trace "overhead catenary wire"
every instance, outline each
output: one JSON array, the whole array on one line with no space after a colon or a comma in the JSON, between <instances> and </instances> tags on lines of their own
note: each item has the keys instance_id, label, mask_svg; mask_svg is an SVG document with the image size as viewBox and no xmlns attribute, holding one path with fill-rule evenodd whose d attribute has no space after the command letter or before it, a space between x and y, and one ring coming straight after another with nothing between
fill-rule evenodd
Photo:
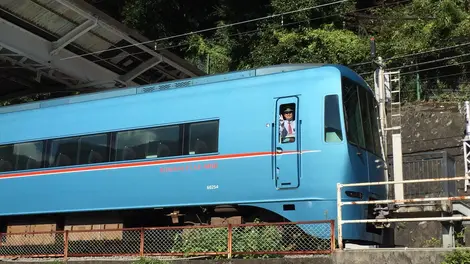
<instances>
[{"instance_id":1,"label":"overhead catenary wire","mask_svg":"<svg viewBox=\"0 0 470 264\"><path fill-rule=\"evenodd\" d=\"M250 23L258 21L264 20L296 13L310 10L324 7L338 4L350 1L351 0L341 0L333 2L324 4L322 4L310 7L285 12L252 19L241 21L219 26L209 28L185 33L157 39L122 46L114 48L96 51L83 54L66 57L60 60L66 60L95 54L129 47L133 47L167 40L171 39L184 37L196 34L207 32L239 25Z\"/></svg>"},{"instance_id":2,"label":"overhead catenary wire","mask_svg":"<svg viewBox=\"0 0 470 264\"><path fill-rule=\"evenodd\" d=\"M422 62L414 64L408 64L400 66L390 68L386 69L391 71L394 70L399 70L412 67L439 62L442 61L449 60L462 57L469 56L470 54L470 53L466 53L464 54L448 57L432 60ZM358 73L360 74L358 75L363 75L372 74L375 72L373 71L369 72Z\"/></svg>"},{"instance_id":3,"label":"overhead catenary wire","mask_svg":"<svg viewBox=\"0 0 470 264\"><path fill-rule=\"evenodd\" d=\"M448 46L440 48L430 50L414 53L405 54L401 55L397 55L392 57L383 59L385 61L386 61L403 58L412 57L425 54L431 53L444 50L457 48L470 45L470 42L466 42L466 43L457 44L452 46ZM372 61L366 61L368 62L364 62L348 65L351 67L368 64L368 63L372 63Z\"/></svg>"},{"instance_id":4,"label":"overhead catenary wire","mask_svg":"<svg viewBox=\"0 0 470 264\"><path fill-rule=\"evenodd\" d=\"M416 73L427 71L439 69L444 68L456 66L459 66L470 63L470 59L469 61L461 62L460 62L456 64L447 65L439 66L431 68L429 68L407 72L400 73L400 75L407 75L411 74Z\"/></svg>"},{"instance_id":5,"label":"overhead catenary wire","mask_svg":"<svg viewBox=\"0 0 470 264\"><path fill-rule=\"evenodd\" d=\"M469 61L460 62L456 64L446 65L429 68L417 70L413 71L401 72L400 73L401 76L408 75L416 73L429 71L436 70L449 67L465 65L470 63L470 59ZM368 78L364 80L372 80L372 78Z\"/></svg>"},{"instance_id":6,"label":"overhead catenary wire","mask_svg":"<svg viewBox=\"0 0 470 264\"><path fill-rule=\"evenodd\" d=\"M469 74L469 72L462 72L458 73L444 75L440 75L433 77L426 78L424 79L419 80L423 82L426 81L436 79L444 78L453 77Z\"/></svg>"},{"instance_id":7,"label":"overhead catenary wire","mask_svg":"<svg viewBox=\"0 0 470 264\"><path fill-rule=\"evenodd\" d=\"M463 43L451 46L444 47L430 50L411 54L399 55L384 59L384 61L391 60L399 58L413 57L414 56L426 54L449 49L453 49L456 48L470 45L470 42L465 42L467 43Z\"/></svg>"},{"instance_id":8,"label":"overhead catenary wire","mask_svg":"<svg viewBox=\"0 0 470 264\"><path fill-rule=\"evenodd\" d=\"M433 63L442 61L449 60L462 57L469 56L470 54L470 53L467 53L463 54L454 56L437 59L429 61L420 62L415 64L409 64L401 66L389 68L389 69L386 70L392 70L408 68Z\"/></svg>"}]
</instances>

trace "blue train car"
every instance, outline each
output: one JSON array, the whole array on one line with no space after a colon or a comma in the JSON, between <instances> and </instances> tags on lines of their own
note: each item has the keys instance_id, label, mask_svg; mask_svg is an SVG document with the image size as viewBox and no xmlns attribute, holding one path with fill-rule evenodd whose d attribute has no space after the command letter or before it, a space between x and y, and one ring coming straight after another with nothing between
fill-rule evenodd
<instances>
[{"instance_id":1,"label":"blue train car","mask_svg":"<svg viewBox=\"0 0 470 264\"><path fill-rule=\"evenodd\" d=\"M72 214L112 211L132 212L147 211L153 217L133 217L122 221L129 227L146 224L142 219L163 225L200 222L209 223L214 217L241 216L248 221L257 217L267 221L302 221L336 219L336 183L381 181L385 179L379 138L376 105L372 91L358 75L346 67L338 65L303 65L282 65L132 88L63 98L0 108L0 121L2 129L0 133L0 218L9 220L42 215L62 216ZM381 243L381 231L364 224L344 225L344 238L351 241ZM386 188L381 186L346 189L343 200L359 200L354 194L361 194L362 199L382 199L386 197ZM345 206L343 210L344 219L370 218L371 208L366 206Z\"/></svg>"}]
</instances>

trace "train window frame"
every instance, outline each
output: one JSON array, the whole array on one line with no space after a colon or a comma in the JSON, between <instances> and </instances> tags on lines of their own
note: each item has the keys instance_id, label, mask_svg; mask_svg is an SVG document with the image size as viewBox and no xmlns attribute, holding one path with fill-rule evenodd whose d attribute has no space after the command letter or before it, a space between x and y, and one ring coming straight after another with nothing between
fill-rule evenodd
<instances>
[{"instance_id":1,"label":"train window frame","mask_svg":"<svg viewBox=\"0 0 470 264\"><path fill-rule=\"evenodd\" d=\"M110 156L110 150L111 152L110 143L110 134L108 133L101 133L97 134L85 135L79 136L78 143L78 149L77 153L78 153L77 165L88 165L104 163L109 162L111 161ZM98 153L98 155L102 154L103 161L97 162L89 162L89 161L82 163L82 158L86 156L88 156L88 160L90 159L90 155L92 151L95 152L100 152L98 151L94 151L94 148L91 148L91 151L86 155L82 155L82 143L85 139L92 138L96 138L98 137L102 137L104 138L103 142L105 142L104 151L103 153ZM97 145L93 145L93 147L95 146Z\"/></svg>"},{"instance_id":2,"label":"train window frame","mask_svg":"<svg viewBox=\"0 0 470 264\"><path fill-rule=\"evenodd\" d=\"M70 137L58 138L49 140L48 145L48 152L46 162L47 163L46 167L49 168L65 167L76 166L78 165L78 139L79 141L80 136L73 136L75 137ZM73 142L73 144L77 145L77 147L72 151L76 152L74 153L75 157L68 157L70 156L64 154L65 158L69 159L71 164L63 165L53 165L58 162L58 158L57 156L60 146L65 143L63 142ZM57 150L54 150L54 146L56 146L57 144ZM59 155L63 153L61 151Z\"/></svg>"},{"instance_id":3,"label":"train window frame","mask_svg":"<svg viewBox=\"0 0 470 264\"><path fill-rule=\"evenodd\" d=\"M117 131L113 132L113 138L114 140L112 146L113 150L112 159L113 162L126 162L130 161L155 159L170 158L180 157L185 155L183 150L184 142L184 136L182 136L185 124L170 124L166 125L156 126L142 128ZM121 154L119 146L120 142L121 143L119 138L120 134L133 133L138 135L144 133L154 133L155 136L157 131L162 130L171 129L176 127L178 130L177 148L173 149L178 151L179 154L160 157L156 155L148 155L149 151L150 145L158 141L149 141L148 139L146 143L140 144L144 147L142 151L143 155L142 158L124 159L119 158L120 154ZM136 151L132 148L131 150L137 155ZM131 135L132 139L136 137ZM168 147L165 143L164 146Z\"/></svg>"},{"instance_id":4,"label":"train window frame","mask_svg":"<svg viewBox=\"0 0 470 264\"><path fill-rule=\"evenodd\" d=\"M0 170L0 174L20 171L24 171L35 170L39 169L44 168L44 163L47 158L45 154L46 148L46 140L33 140L31 141L24 141L0 145L0 150L6 148L10 149L9 153L10 159L7 161L11 167L9 170ZM36 151L35 152L40 154L40 159L36 161L37 166L33 168L25 168L17 169L24 166L20 166L20 159L21 155L15 154L17 148L25 145L35 145L36 149L40 149L40 152ZM0 155L0 166L2 165L3 155ZM38 143L41 145L37 148ZM28 163L28 158L25 162ZM32 155L26 155L30 157Z\"/></svg>"},{"instance_id":5,"label":"train window frame","mask_svg":"<svg viewBox=\"0 0 470 264\"><path fill-rule=\"evenodd\" d=\"M341 94L343 110L343 123L345 128L346 134L346 139L348 143L357 147L361 149L366 150L366 146L361 111L359 103L360 102L359 93L359 85L355 82L346 76L342 76L341 81ZM352 105L355 109L355 114L354 119L350 119L356 121L355 128L353 132L351 131L350 122L349 111L346 98L346 89L349 84L349 91L352 91L356 101L353 101ZM355 134L354 139L352 136L354 131Z\"/></svg>"},{"instance_id":6,"label":"train window frame","mask_svg":"<svg viewBox=\"0 0 470 264\"><path fill-rule=\"evenodd\" d=\"M8 162L9 168L10 169L0 170L0 173L7 173L13 171L15 171L15 167L16 165L14 161L16 160L13 153L14 148L14 144L6 144L0 146L0 152L1 154L3 149L7 149L8 152L5 153L9 156L9 160L8 158L4 159L5 156L4 155L0 155L0 166L2 166L6 163L4 162Z\"/></svg>"},{"instance_id":7,"label":"train window frame","mask_svg":"<svg viewBox=\"0 0 470 264\"><path fill-rule=\"evenodd\" d=\"M59 137L39 140L35 140L11 143L0 145L0 148L10 147L12 149L11 153L13 153L14 145L41 143L42 145L42 160L39 168L33 168L36 169L40 169L49 170L57 168L84 166L94 166L102 164L106 164L119 162L134 161L136 160L141 161L151 159L170 159L184 156L199 155L215 155L219 154L220 142L220 119L210 119L210 120L186 122L148 127L142 128L112 131L63 137ZM179 139L177 147L180 154L179 155L160 157L155 158L151 157L143 159L125 160L116 160L117 150L117 134L121 132L136 131L150 129L160 129L177 126L179 130ZM215 131L211 131L215 137L215 151L214 149L205 153L197 154L190 154L189 151L189 132L192 125L202 125L215 122ZM94 136L106 136L106 152L103 158L104 161L88 163L80 163L80 144L83 138L95 137ZM54 144L55 143L68 140L73 142L78 146L74 151L76 155L75 160L76 164L64 165L61 166L51 165L51 159L53 154L57 153L51 150ZM0 171L0 174L31 170L33 169L16 169L17 159L14 159L14 163L11 164L12 169L3 171Z\"/></svg>"},{"instance_id":8,"label":"train window frame","mask_svg":"<svg viewBox=\"0 0 470 264\"><path fill-rule=\"evenodd\" d=\"M183 140L183 144L188 147L183 153L183 155L208 155L219 154L220 139L219 141L220 133L220 120L216 119L217 120L210 120L195 122L186 123L184 126L184 130L188 132L187 133ZM215 133L211 136L212 141L216 143L215 144L210 151L200 153L196 153L195 149L193 149L193 140L192 136L194 135L192 129L193 127L210 126L215 124L215 130L206 130L208 131L212 131L208 133ZM210 143L208 147L207 140L198 140L207 147L210 148ZM186 145L184 141L187 141Z\"/></svg>"},{"instance_id":9,"label":"train window frame","mask_svg":"<svg viewBox=\"0 0 470 264\"><path fill-rule=\"evenodd\" d=\"M102 133L86 134L69 137L56 138L47 140L47 148L44 159L46 164L45 167L48 168L68 167L77 166L85 166L89 165L106 163L111 162L110 156L109 154L111 150L110 145L110 135L107 131ZM103 157L104 161L99 162L95 163L80 163L81 153L81 144L84 138L96 137L104 135L106 144L105 146L106 152ZM65 141L69 141L74 142L77 146L75 150L75 155L74 159L69 157L73 164L65 165L52 165L57 161L55 156L57 153L52 149L55 142L60 142L60 141L64 142Z\"/></svg>"},{"instance_id":10,"label":"train window frame","mask_svg":"<svg viewBox=\"0 0 470 264\"><path fill-rule=\"evenodd\" d=\"M344 142L344 137L342 128L343 128L341 120L340 107L340 102L338 94L328 94L330 95L325 95L324 100L324 105L323 120L324 118L323 126L324 134L323 132L324 142L329 144L340 143ZM337 136L337 140L329 140L328 134L333 134ZM332 127L328 123L331 119L333 117ZM328 127L337 130L335 131L328 131ZM330 99L335 101L329 101Z\"/></svg>"},{"instance_id":11,"label":"train window frame","mask_svg":"<svg viewBox=\"0 0 470 264\"><path fill-rule=\"evenodd\" d=\"M375 148L374 154L378 157L382 159L382 145L380 133L379 131L380 127L380 123L378 109L378 105L377 101L371 92L369 92L369 97L370 101L368 100L370 103L368 104L370 108L370 113L372 114L371 119L371 123L373 136L375 144L374 150Z\"/></svg>"},{"instance_id":12,"label":"train window frame","mask_svg":"<svg viewBox=\"0 0 470 264\"><path fill-rule=\"evenodd\" d=\"M358 87L359 102L361 114L363 131L364 131L365 147L366 150L371 153L375 153L375 140L374 138L372 124L371 125L372 119L369 106L370 95L364 86L357 85Z\"/></svg>"},{"instance_id":13,"label":"train window frame","mask_svg":"<svg viewBox=\"0 0 470 264\"><path fill-rule=\"evenodd\" d=\"M278 128L279 144L289 144L296 143L297 139L297 130L298 124L297 117L298 115L297 104L294 102L290 103L287 103L279 105L278 114L279 112L279 124ZM283 125L284 119L283 112L290 108L292 111L292 124L294 125L293 132L293 136L292 136L286 137L288 136L283 137L282 135L285 128Z\"/></svg>"},{"instance_id":14,"label":"train window frame","mask_svg":"<svg viewBox=\"0 0 470 264\"><path fill-rule=\"evenodd\" d=\"M47 143L45 140L34 140L36 141L22 142L21 142L13 144L13 153L15 156L15 150L17 146L20 147L26 145L33 145L37 148L37 152L40 156L40 159L36 161L38 165L37 167L33 168L18 169L19 165L20 156L18 154L15 163L15 167L14 171L21 171L34 170L44 168L44 164L47 159L46 151ZM27 156L31 157L31 154ZM38 144L40 144L39 148Z\"/></svg>"}]
</instances>

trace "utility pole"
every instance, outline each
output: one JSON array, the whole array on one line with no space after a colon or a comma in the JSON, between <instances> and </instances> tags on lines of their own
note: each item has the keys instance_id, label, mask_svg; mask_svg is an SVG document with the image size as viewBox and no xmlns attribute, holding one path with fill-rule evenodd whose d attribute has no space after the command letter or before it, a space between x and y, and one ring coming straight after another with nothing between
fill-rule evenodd
<instances>
[{"instance_id":1,"label":"utility pole","mask_svg":"<svg viewBox=\"0 0 470 264\"><path fill-rule=\"evenodd\" d=\"M393 170L393 181L399 181L403 180L402 160L401 133L400 89L399 72L385 72L385 64L383 60L380 56L376 58L376 50L375 39L371 37L371 55L376 68L374 75L375 85L375 96L378 103L378 121L380 125L380 138L382 150L384 175L384 181L389 181L388 151L387 142L387 134L388 130L392 130ZM382 243L392 245L394 245L395 241L394 227L389 226L383 230L383 239ZM395 184L393 189L394 191L393 199L397 199L404 200L403 184ZM390 111L391 118L389 127L387 120L387 113L386 109L388 96L390 96ZM385 199L390 199L390 185L385 185L386 191L386 195ZM391 78L394 74L399 76L395 79ZM398 96L398 101L392 100ZM392 111L398 107L398 112ZM398 86L393 83L398 81ZM391 94L386 94L388 89ZM399 89L394 89L395 85Z\"/></svg>"},{"instance_id":2,"label":"utility pole","mask_svg":"<svg viewBox=\"0 0 470 264\"><path fill-rule=\"evenodd\" d=\"M376 49L375 38L372 37L370 40L372 61L377 68L374 74L375 92L375 96L378 103L378 107L380 130L380 134L382 153L383 159L385 163L384 166L385 181L388 181L388 170L387 145L385 125L386 121L385 103L384 72L384 65L383 61L381 57L376 58ZM389 185L386 185L387 193L388 194Z\"/></svg>"},{"instance_id":3,"label":"utility pole","mask_svg":"<svg viewBox=\"0 0 470 264\"><path fill-rule=\"evenodd\" d=\"M376 67L377 67L374 77L375 81L375 94L378 106L382 152L384 163L384 181L388 181L388 174L389 170L388 165L388 156L387 135L389 130L392 131L393 170L393 181L403 181L402 156L401 127L401 118L400 83L399 72L384 72L385 64L383 60L380 56L376 59L376 48L375 39L371 37L371 54ZM396 184L394 187L394 199L403 200L404 196L403 184ZM385 81L387 75L387 87L390 91L390 111L391 123L389 126L387 119L387 114L386 110L387 104L387 91ZM386 185L387 196L389 196L389 185ZM398 75L398 77L393 78L394 75Z\"/></svg>"},{"instance_id":4,"label":"utility pole","mask_svg":"<svg viewBox=\"0 0 470 264\"><path fill-rule=\"evenodd\" d=\"M463 140L464 150L465 171L465 177L466 177L464 185L464 190L466 193L470 184L469 180L470 174L470 162L469 158L470 154L470 103L469 101L465 101L464 108L465 106L465 114L466 124L465 135Z\"/></svg>"}]
</instances>

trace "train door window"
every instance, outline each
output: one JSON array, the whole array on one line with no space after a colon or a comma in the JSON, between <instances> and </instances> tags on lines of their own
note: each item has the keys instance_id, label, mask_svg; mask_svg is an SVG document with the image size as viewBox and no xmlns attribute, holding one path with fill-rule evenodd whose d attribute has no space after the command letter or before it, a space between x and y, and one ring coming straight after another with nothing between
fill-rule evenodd
<instances>
[{"instance_id":1,"label":"train door window","mask_svg":"<svg viewBox=\"0 0 470 264\"><path fill-rule=\"evenodd\" d=\"M331 143L334 142L340 142L344 139L342 134L339 109L338 95L326 95L325 98L324 120L325 132L324 137L325 135L325 142Z\"/></svg>"},{"instance_id":2,"label":"train door window","mask_svg":"<svg viewBox=\"0 0 470 264\"><path fill-rule=\"evenodd\" d=\"M13 145L3 145L5 146L0 146L0 172L5 172L9 171L14 170L14 165L15 159L13 153Z\"/></svg>"},{"instance_id":3,"label":"train door window","mask_svg":"<svg viewBox=\"0 0 470 264\"><path fill-rule=\"evenodd\" d=\"M202 122L189 124L189 154L194 154L213 153L218 152L219 128L219 121L210 121L208 122Z\"/></svg>"},{"instance_id":4,"label":"train door window","mask_svg":"<svg viewBox=\"0 0 470 264\"><path fill-rule=\"evenodd\" d=\"M16 165L15 170L24 170L41 168L43 163L44 143L42 140L37 142L32 142L16 144L14 146L13 153L16 158Z\"/></svg>"},{"instance_id":5,"label":"train door window","mask_svg":"<svg viewBox=\"0 0 470 264\"><path fill-rule=\"evenodd\" d=\"M284 104L280 105L279 114L280 112L279 121L279 131L280 135L279 138L281 143L291 143L295 142L297 129L296 124L296 106L294 102L289 104Z\"/></svg>"},{"instance_id":6,"label":"train door window","mask_svg":"<svg viewBox=\"0 0 470 264\"><path fill-rule=\"evenodd\" d=\"M366 145L366 149L371 152L375 152L375 145L372 131L370 114L368 106L367 95L365 88L358 86L359 90L360 106L361 110L361 114L363 126L365 141Z\"/></svg>"},{"instance_id":7,"label":"train door window","mask_svg":"<svg viewBox=\"0 0 470 264\"><path fill-rule=\"evenodd\" d=\"M342 95L343 97L344 111L346 132L347 138L349 142L363 148L365 148L364 136L362 128L362 124L358 93L356 85L347 78L343 78L342 83Z\"/></svg>"},{"instance_id":8,"label":"train door window","mask_svg":"<svg viewBox=\"0 0 470 264\"><path fill-rule=\"evenodd\" d=\"M48 167L58 167L63 166L78 165L78 136L73 138L55 139L50 142L50 153L48 161L49 162Z\"/></svg>"},{"instance_id":9,"label":"train door window","mask_svg":"<svg viewBox=\"0 0 470 264\"><path fill-rule=\"evenodd\" d=\"M148 146L146 156L146 158L150 158L178 156L182 154L182 143L180 133L180 128L179 124L174 126L169 126L152 129L148 131L150 138L148 142Z\"/></svg>"},{"instance_id":10,"label":"train door window","mask_svg":"<svg viewBox=\"0 0 470 264\"><path fill-rule=\"evenodd\" d=\"M109 160L108 135L109 134L99 134L97 135L93 135L80 137L78 141L79 153L79 160L78 164L88 164L104 162L108 162Z\"/></svg>"}]
</instances>

